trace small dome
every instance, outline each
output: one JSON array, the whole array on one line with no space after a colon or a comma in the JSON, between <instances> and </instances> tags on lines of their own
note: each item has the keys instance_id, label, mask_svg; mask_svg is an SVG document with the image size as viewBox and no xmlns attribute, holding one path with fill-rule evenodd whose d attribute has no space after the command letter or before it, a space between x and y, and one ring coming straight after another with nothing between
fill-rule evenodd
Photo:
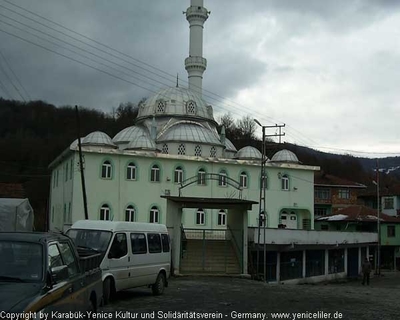
<instances>
[{"instance_id":1,"label":"small dome","mask_svg":"<svg viewBox=\"0 0 400 320\"><path fill-rule=\"evenodd\" d=\"M294 153L288 150L284 149L274 154L274 155L271 160L271 162L283 162L294 163L298 163L300 162L297 157Z\"/></svg>"},{"instance_id":2,"label":"small dome","mask_svg":"<svg viewBox=\"0 0 400 320\"><path fill-rule=\"evenodd\" d=\"M113 143L118 144L128 143L133 140L134 140L138 137L147 133L147 129L141 127L135 126L131 126L124 129L115 135L116 136L112 139Z\"/></svg>"},{"instance_id":3,"label":"small dome","mask_svg":"<svg viewBox=\"0 0 400 320\"><path fill-rule=\"evenodd\" d=\"M175 125L170 128L160 136L157 142L165 142L169 141L180 142L184 141L187 142L200 143L214 145L221 145L219 138L214 132L199 125L194 123L180 123Z\"/></svg>"},{"instance_id":4,"label":"small dome","mask_svg":"<svg viewBox=\"0 0 400 320\"><path fill-rule=\"evenodd\" d=\"M225 145L226 149L225 150L229 152L237 152L237 150L236 148L233 144L229 139L225 138Z\"/></svg>"},{"instance_id":5,"label":"small dome","mask_svg":"<svg viewBox=\"0 0 400 320\"><path fill-rule=\"evenodd\" d=\"M111 139L106 133L98 131L96 131L87 135L81 142L82 145L88 145L103 146L107 146L115 148L116 146L112 141Z\"/></svg>"},{"instance_id":6,"label":"small dome","mask_svg":"<svg viewBox=\"0 0 400 320\"><path fill-rule=\"evenodd\" d=\"M257 149L253 147L249 146L246 146L239 150L236 154L236 158L240 159L241 160L261 160L262 156L261 152Z\"/></svg>"},{"instance_id":7,"label":"small dome","mask_svg":"<svg viewBox=\"0 0 400 320\"><path fill-rule=\"evenodd\" d=\"M133 150L137 149L146 150L156 150L156 145L153 140L152 141L148 135L142 135L140 136L139 136L135 139L129 142L129 143L125 149L128 150Z\"/></svg>"},{"instance_id":8,"label":"small dome","mask_svg":"<svg viewBox=\"0 0 400 320\"><path fill-rule=\"evenodd\" d=\"M156 116L180 116L201 118L215 122L211 106L208 106L204 100L197 94L187 89L178 87L172 87L160 91L146 100L145 103L141 104L139 108L137 119L146 118Z\"/></svg>"},{"instance_id":9,"label":"small dome","mask_svg":"<svg viewBox=\"0 0 400 320\"><path fill-rule=\"evenodd\" d=\"M78 139L75 139L70 145L70 149L76 150L74 149L78 148ZM84 138L85 137L81 137L81 144L82 142Z\"/></svg>"}]
</instances>

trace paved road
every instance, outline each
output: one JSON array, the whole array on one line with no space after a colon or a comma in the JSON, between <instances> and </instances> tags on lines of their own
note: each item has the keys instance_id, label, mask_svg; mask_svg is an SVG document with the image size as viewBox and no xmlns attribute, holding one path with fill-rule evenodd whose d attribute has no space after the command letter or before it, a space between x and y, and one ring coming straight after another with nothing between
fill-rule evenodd
<instances>
[{"instance_id":1,"label":"paved road","mask_svg":"<svg viewBox=\"0 0 400 320\"><path fill-rule=\"evenodd\" d=\"M111 312L115 318L123 315L117 311L130 312L125 314L126 318L143 318L147 316L157 319L171 319L175 316L185 314L172 312L197 312L196 316L204 316L208 313L224 319L238 319L242 316L248 319L254 319L257 315L261 320L263 315L270 319L274 317L274 313L292 313L287 315L287 319L297 319L301 316L305 319L340 319L339 314L343 315L341 319L384 320L395 320L400 319L400 273L388 273L381 277L372 279L369 287L361 285L360 281L312 285L272 285L245 279L222 277L182 277L170 279L170 285L162 296L155 297L151 295L151 290L146 288L136 289L119 293L116 300L102 308L102 312Z\"/></svg>"}]
</instances>

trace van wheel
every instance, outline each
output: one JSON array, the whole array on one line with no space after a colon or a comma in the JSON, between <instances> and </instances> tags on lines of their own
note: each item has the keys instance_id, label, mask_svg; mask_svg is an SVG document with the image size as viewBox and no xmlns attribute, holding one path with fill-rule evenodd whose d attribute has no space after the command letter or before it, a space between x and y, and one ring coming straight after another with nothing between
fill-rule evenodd
<instances>
[{"instance_id":1,"label":"van wheel","mask_svg":"<svg viewBox=\"0 0 400 320\"><path fill-rule=\"evenodd\" d=\"M104 282L103 283L103 301L104 305L106 305L110 302L111 292L111 282L110 278L106 278Z\"/></svg>"},{"instance_id":2,"label":"van wheel","mask_svg":"<svg viewBox=\"0 0 400 320\"><path fill-rule=\"evenodd\" d=\"M165 284L166 281L165 276L163 273L159 273L157 277L156 281L152 286L152 291L154 295L160 295L164 292Z\"/></svg>"}]
</instances>

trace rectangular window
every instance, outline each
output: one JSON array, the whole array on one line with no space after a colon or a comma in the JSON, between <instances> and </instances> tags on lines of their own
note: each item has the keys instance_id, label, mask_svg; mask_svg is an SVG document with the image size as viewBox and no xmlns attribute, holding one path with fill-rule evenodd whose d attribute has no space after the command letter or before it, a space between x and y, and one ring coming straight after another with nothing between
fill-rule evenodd
<instances>
[{"instance_id":1,"label":"rectangular window","mask_svg":"<svg viewBox=\"0 0 400 320\"><path fill-rule=\"evenodd\" d=\"M330 189L326 188L316 188L315 191L315 199L326 200L330 199Z\"/></svg>"},{"instance_id":2,"label":"rectangular window","mask_svg":"<svg viewBox=\"0 0 400 320\"><path fill-rule=\"evenodd\" d=\"M206 173L203 171L199 171L198 174L198 185L205 185L205 177Z\"/></svg>"},{"instance_id":3,"label":"rectangular window","mask_svg":"<svg viewBox=\"0 0 400 320\"><path fill-rule=\"evenodd\" d=\"M196 218L196 224L200 225L204 225L205 223L205 215L204 211L197 211Z\"/></svg>"},{"instance_id":4,"label":"rectangular window","mask_svg":"<svg viewBox=\"0 0 400 320\"><path fill-rule=\"evenodd\" d=\"M64 204L63 211L63 223L66 223L67 221L67 208L66 204Z\"/></svg>"},{"instance_id":5,"label":"rectangular window","mask_svg":"<svg viewBox=\"0 0 400 320\"><path fill-rule=\"evenodd\" d=\"M147 253L147 246L145 234L135 233L131 233L130 238L131 236L131 241L132 253L135 254L143 254Z\"/></svg>"},{"instance_id":6,"label":"rectangular window","mask_svg":"<svg viewBox=\"0 0 400 320\"><path fill-rule=\"evenodd\" d=\"M395 231L395 226L387 226L387 237L394 237L396 236Z\"/></svg>"},{"instance_id":7,"label":"rectangular window","mask_svg":"<svg viewBox=\"0 0 400 320\"><path fill-rule=\"evenodd\" d=\"M109 251L108 258L111 259L118 259L126 255L127 255L128 251L127 246L127 238L125 233L117 233L114 237L112 244Z\"/></svg>"},{"instance_id":8,"label":"rectangular window","mask_svg":"<svg viewBox=\"0 0 400 320\"><path fill-rule=\"evenodd\" d=\"M242 174L240 177L240 187L245 188L247 188L247 176L246 174Z\"/></svg>"},{"instance_id":9,"label":"rectangular window","mask_svg":"<svg viewBox=\"0 0 400 320\"><path fill-rule=\"evenodd\" d=\"M146 236L148 237L149 253L160 253L161 251L161 239L159 234L150 234L150 233Z\"/></svg>"},{"instance_id":10,"label":"rectangular window","mask_svg":"<svg viewBox=\"0 0 400 320\"><path fill-rule=\"evenodd\" d=\"M227 186L227 184L226 173L220 173L219 176L219 186Z\"/></svg>"},{"instance_id":11,"label":"rectangular window","mask_svg":"<svg viewBox=\"0 0 400 320\"><path fill-rule=\"evenodd\" d=\"M289 178L287 176L283 176L281 181L282 183L282 190L286 190L285 191L289 190Z\"/></svg>"},{"instance_id":12,"label":"rectangular window","mask_svg":"<svg viewBox=\"0 0 400 320\"><path fill-rule=\"evenodd\" d=\"M314 209L314 214L316 217L319 216L326 216L328 213L328 208L316 207Z\"/></svg>"},{"instance_id":13,"label":"rectangular window","mask_svg":"<svg viewBox=\"0 0 400 320\"><path fill-rule=\"evenodd\" d=\"M54 222L54 207L53 205L52 209L51 222Z\"/></svg>"},{"instance_id":14,"label":"rectangular window","mask_svg":"<svg viewBox=\"0 0 400 320\"><path fill-rule=\"evenodd\" d=\"M71 277L77 274L79 269L78 264L73 253L71 248L69 244L64 242L60 242L59 245L61 251L61 255L65 264L68 266L68 273L70 277Z\"/></svg>"},{"instance_id":15,"label":"rectangular window","mask_svg":"<svg viewBox=\"0 0 400 320\"><path fill-rule=\"evenodd\" d=\"M72 213L71 206L71 202L69 202L68 209L68 222L71 223L72 223Z\"/></svg>"},{"instance_id":16,"label":"rectangular window","mask_svg":"<svg viewBox=\"0 0 400 320\"><path fill-rule=\"evenodd\" d=\"M65 182L68 181L69 173L69 163L67 162L65 166Z\"/></svg>"},{"instance_id":17,"label":"rectangular window","mask_svg":"<svg viewBox=\"0 0 400 320\"><path fill-rule=\"evenodd\" d=\"M134 166L129 165L127 168L127 180L136 180L136 167Z\"/></svg>"},{"instance_id":18,"label":"rectangular window","mask_svg":"<svg viewBox=\"0 0 400 320\"><path fill-rule=\"evenodd\" d=\"M342 249L332 249L334 250L329 250L328 259L328 268L329 274L344 272L344 250Z\"/></svg>"},{"instance_id":19,"label":"rectangular window","mask_svg":"<svg viewBox=\"0 0 400 320\"><path fill-rule=\"evenodd\" d=\"M218 215L218 225L221 226L225 226L226 224L226 214L223 212L219 212Z\"/></svg>"},{"instance_id":20,"label":"rectangular window","mask_svg":"<svg viewBox=\"0 0 400 320\"><path fill-rule=\"evenodd\" d=\"M181 183L183 180L183 171L178 169L176 170L175 171L174 178L174 182L177 183Z\"/></svg>"},{"instance_id":21,"label":"rectangular window","mask_svg":"<svg viewBox=\"0 0 400 320\"><path fill-rule=\"evenodd\" d=\"M385 197L384 200L384 209L393 209L394 207L394 198L392 197Z\"/></svg>"},{"instance_id":22,"label":"rectangular window","mask_svg":"<svg viewBox=\"0 0 400 320\"><path fill-rule=\"evenodd\" d=\"M338 197L341 199L350 199L350 190L348 189L339 189L338 193Z\"/></svg>"},{"instance_id":23,"label":"rectangular window","mask_svg":"<svg viewBox=\"0 0 400 320\"><path fill-rule=\"evenodd\" d=\"M159 182L160 180L160 169L158 168L152 168L151 173L151 181L154 182Z\"/></svg>"},{"instance_id":24,"label":"rectangular window","mask_svg":"<svg viewBox=\"0 0 400 320\"><path fill-rule=\"evenodd\" d=\"M58 187L59 175L59 169L57 169L56 174L56 187Z\"/></svg>"},{"instance_id":25,"label":"rectangular window","mask_svg":"<svg viewBox=\"0 0 400 320\"><path fill-rule=\"evenodd\" d=\"M169 252L170 250L170 243L168 234L161 234L162 246L163 252Z\"/></svg>"}]
</instances>

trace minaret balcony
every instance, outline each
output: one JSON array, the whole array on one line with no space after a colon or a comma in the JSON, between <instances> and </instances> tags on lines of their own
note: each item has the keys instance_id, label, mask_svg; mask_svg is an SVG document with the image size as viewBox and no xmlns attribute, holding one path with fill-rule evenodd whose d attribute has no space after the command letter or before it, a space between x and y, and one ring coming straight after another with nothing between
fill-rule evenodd
<instances>
[{"instance_id":1,"label":"minaret balcony","mask_svg":"<svg viewBox=\"0 0 400 320\"><path fill-rule=\"evenodd\" d=\"M185 60L185 68L187 69L198 68L203 69L205 70L207 66L207 61L205 58L197 56L193 56L191 57L187 57Z\"/></svg>"},{"instance_id":2,"label":"minaret balcony","mask_svg":"<svg viewBox=\"0 0 400 320\"><path fill-rule=\"evenodd\" d=\"M190 6L192 7L187 8L186 13L186 19L189 21L193 19L200 19L204 21L205 21L208 19L209 13L206 8L202 7L194 6Z\"/></svg>"}]
</instances>

